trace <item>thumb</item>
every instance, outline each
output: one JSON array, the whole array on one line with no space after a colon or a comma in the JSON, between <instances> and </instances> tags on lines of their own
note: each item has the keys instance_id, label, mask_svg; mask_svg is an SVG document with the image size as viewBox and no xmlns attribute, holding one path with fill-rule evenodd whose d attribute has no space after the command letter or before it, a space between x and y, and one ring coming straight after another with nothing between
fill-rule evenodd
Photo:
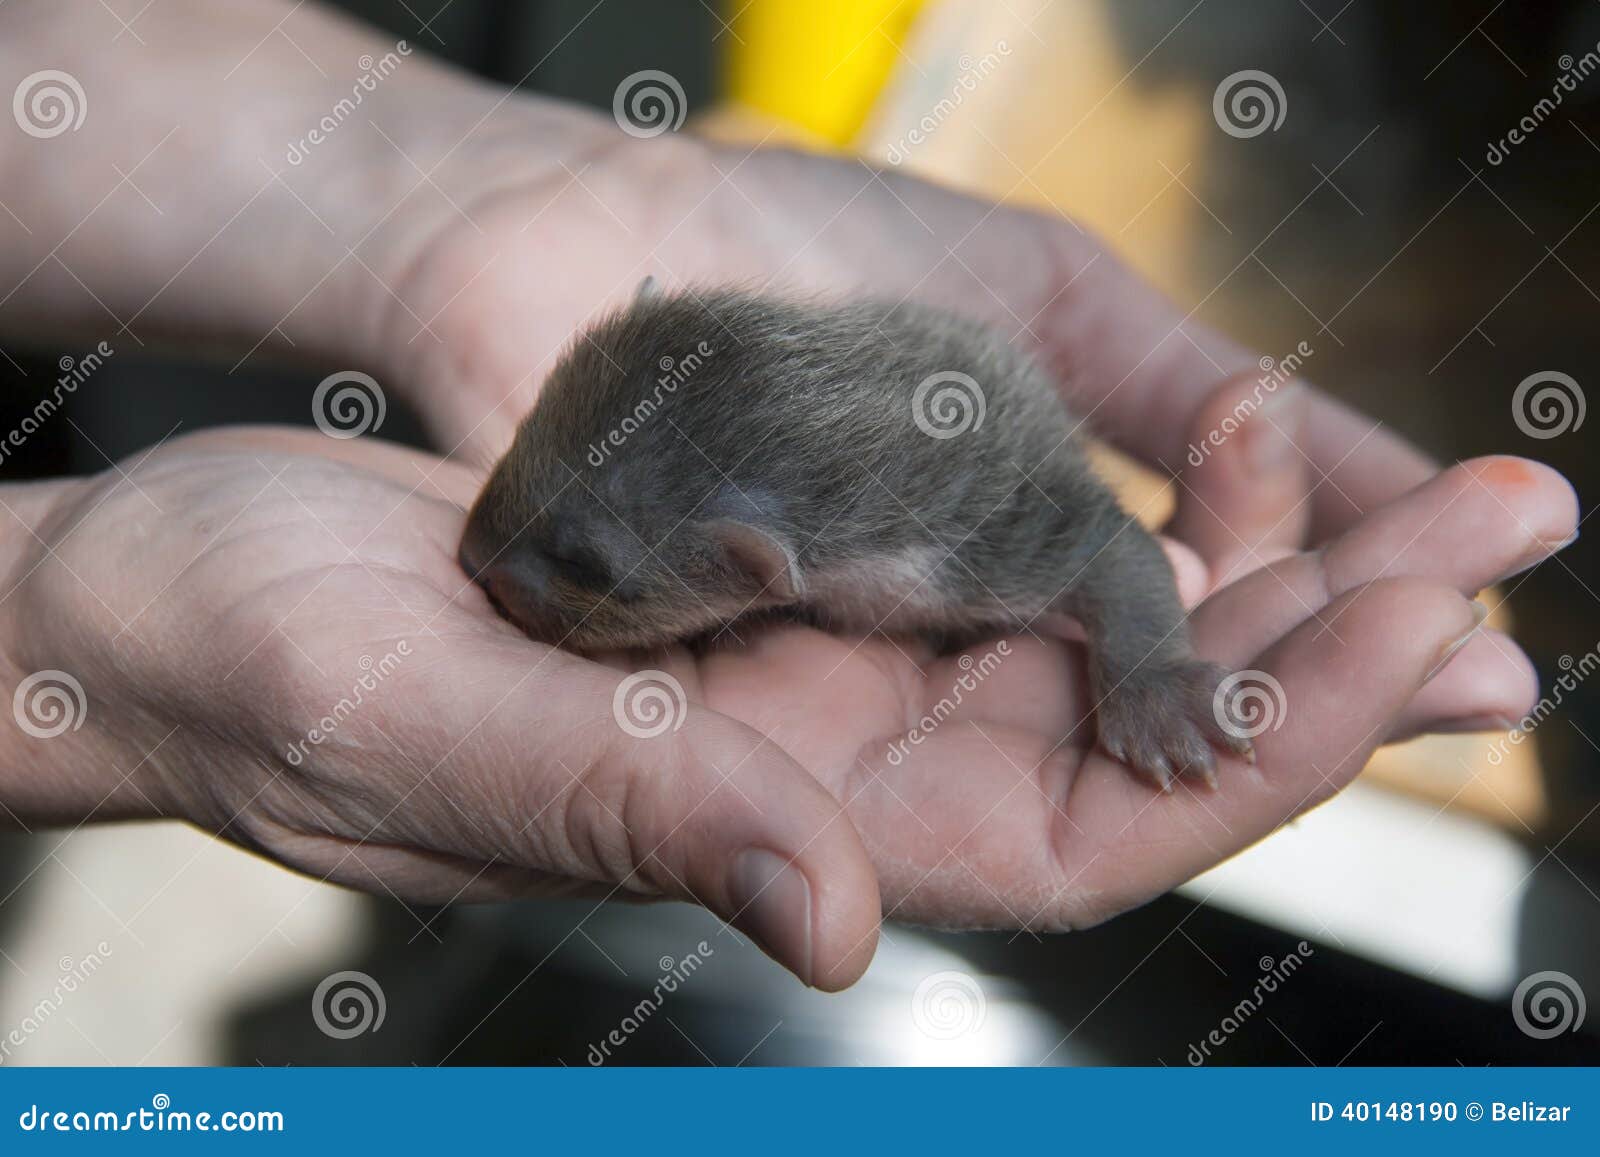
<instances>
[{"instance_id":1,"label":"thumb","mask_svg":"<svg viewBox=\"0 0 1600 1157\"><path fill-rule=\"evenodd\" d=\"M608 668L560 655L561 673L542 688L530 677L516 694L529 713L521 715L509 702L494 714L513 735L488 738L487 749L502 751L501 740L535 752L535 783L523 813L534 817L519 836L517 854L530 869L616 885L628 891L660 894L700 904L732 924L808 985L836 991L862 975L875 951L881 908L875 872L856 830L835 798L767 736L692 702L693 671L646 670L622 676Z\"/></svg>"}]
</instances>

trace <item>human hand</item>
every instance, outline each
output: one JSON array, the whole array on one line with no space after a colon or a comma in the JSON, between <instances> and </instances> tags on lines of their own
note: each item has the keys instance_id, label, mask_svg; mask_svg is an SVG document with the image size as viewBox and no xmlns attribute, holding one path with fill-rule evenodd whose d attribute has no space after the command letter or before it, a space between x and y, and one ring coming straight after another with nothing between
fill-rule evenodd
<instances>
[{"instance_id":1,"label":"human hand","mask_svg":"<svg viewBox=\"0 0 1600 1157\"><path fill-rule=\"evenodd\" d=\"M500 454L559 350L596 312L627 300L646 274L670 286L736 282L837 295L915 296L1007 327L1057 371L1072 409L1119 446L1174 477L1177 510L1166 532L1200 558L1216 587L1295 551L1317 547L1434 474L1434 466L1407 442L1299 381L1262 393L1256 356L1185 316L1090 238L1062 218L996 206L854 161L773 150L729 150L679 136L636 141L605 120L592 124L593 145L535 177L509 183L491 157L467 139L436 178L465 213L448 215L425 242L402 211L391 223L408 263L372 354L427 412L446 449L482 465ZM1492 729L1519 712L1532 666L1512 639L1482 632L1425 693L1411 717L1454 730Z\"/></svg>"},{"instance_id":2,"label":"human hand","mask_svg":"<svg viewBox=\"0 0 1600 1157\"><path fill-rule=\"evenodd\" d=\"M1282 686L1281 724L1256 736L1259 764L1225 761L1219 791L1152 793L1087 743L1087 700L1075 648L1023 637L971 649L972 663L881 639L849 640L798 627L763 631L728 649L654 656L650 686L667 689L665 725L628 714L621 656L604 665L530 642L498 617L453 561L473 477L465 467L370 440L335 441L310 433L252 430L186 437L88 482L8 488L6 507L38 537L12 533L3 626L12 683L39 669L67 671L85 688L83 725L46 740L11 733L2 801L14 813L66 818L178 815L307 873L409 900L440 902L575 890L694 900L733 922L807 982L832 989L851 983L870 961L881 915L952 926L1082 927L1146 900L1233 853L1340 787L1418 703L1415 692L1478 621L1464 595L1548 552L1576 519L1569 489L1547 469L1512 459L1466 463L1364 520L1323 552L1290 556L1211 595L1191 619L1200 654L1235 667L1254 666ZM966 676L974 685L934 728L908 733Z\"/></svg>"},{"instance_id":3,"label":"human hand","mask_svg":"<svg viewBox=\"0 0 1600 1157\"><path fill-rule=\"evenodd\" d=\"M714 149L681 136L636 143L602 119L489 90L413 59L299 168L284 168L281 148L347 94L349 61L386 45L309 7L194 3L153 8L136 43L101 44L44 2L7 6L18 73L57 60L98 93L140 77L141 100L59 139L6 142L7 205L20 222L3 328L30 335L67 322L94 333L109 309L124 330L209 335L264 354L284 341L340 367L367 368L418 404L445 446L483 463L503 446L555 351L594 310L625 298L646 272L670 283L741 279L791 288L917 296L1010 326L1057 370L1074 405L1112 440L1179 477L1177 535L1204 558L1217 591L1193 616L1202 654L1274 673L1295 713L1281 731L1258 737L1261 769L1225 768L1217 797L1116 795L1111 766L1056 740L1083 716L1071 651L1023 642L981 689L982 714L954 721L889 765L887 747L947 692L958 670L888 644L779 632L683 667L692 707L682 730L650 743L604 731L617 678L570 656L538 654L487 611L453 566L454 536L473 480L456 466L363 443L336 446L262 432L167 446L134 474L167 511L212 510L214 517L172 521L98 483L11 491L16 516L57 550L10 542L20 587L4 613L15 671L82 667L105 693L106 725L20 746L4 770L6 806L31 817L179 813L308 870L422 900L599 883L704 899L817 984L842 985L864 965L877 917L872 870L891 913L940 923L1075 926L1152 895L1248 841L1350 775L1383 736L1475 724L1525 707L1531 673L1512 644L1482 632L1413 698L1440 640L1459 631L1454 593L1545 553L1570 530L1570 494L1535 466L1421 484L1431 467L1404 443L1306 390L1256 425L1287 436L1272 456L1236 435L1199 467L1182 466L1189 441L1214 426L1251 355L1183 317L1064 221L995 207L851 161ZM470 640L452 668L440 639L381 685L402 700L389 724L451 778L447 795L373 730L354 748L325 740L286 772L286 747L351 690L350 658L402 637L413 601ZM805 919L774 900L734 906L725 840L761 837L806 881L746 891L804 897ZM260 473L278 521L258 522L240 482L256 457L323 485L296 502ZM483 707L542 661L559 674L473 730L463 703ZM595 759L584 779L622 794L601 808L546 756ZM526 802L547 803L566 825L531 847ZM326 84L282 85L303 51L322 59ZM268 640L236 672L216 644L244 644L242 624ZM323 579L339 598L273 602ZM354 561L307 511L363 543ZM738 768L745 803L705 767ZM71 529L80 517L106 539L87 547ZM89 509L101 498L128 517L113 525ZM420 464L450 502L413 487ZM191 180L196 150L212 164L203 189ZM1332 558L1359 559L1341 577L1324 572ZM214 96L196 122L193 92Z\"/></svg>"},{"instance_id":4,"label":"human hand","mask_svg":"<svg viewBox=\"0 0 1600 1157\"><path fill-rule=\"evenodd\" d=\"M1431 475L1432 465L1402 440L1309 388L1282 391L1197 467L1188 456L1253 389L1254 355L1182 314L1067 220L990 204L848 159L709 146L682 133L636 141L609 119L480 84L314 6L267 0L223 6L180 0L141 13L135 42L92 0L12 0L1 15L0 61L20 76L48 61L100 95L138 86L141 95L48 140L17 133L0 138L0 197L18 226L0 260L10 292L0 307L0 334L105 336L118 348L173 334L236 346L239 364L289 350L338 368L366 369L419 406L442 447L481 465L503 449L556 352L596 311L625 299L647 272L670 285L737 280L777 288L917 297L1006 326L1055 369L1075 410L1112 441L1175 477L1178 513L1168 531L1202 557L1216 585L1289 552L1318 545ZM1511 641L1485 635L1429 687L1426 716L1483 726L1516 704L1530 665ZM325 140L284 154L350 94L350 68L361 60L392 61L392 71ZM194 155L207 156L207 182L193 182ZM94 20L108 21L104 37L83 34Z\"/></svg>"}]
</instances>

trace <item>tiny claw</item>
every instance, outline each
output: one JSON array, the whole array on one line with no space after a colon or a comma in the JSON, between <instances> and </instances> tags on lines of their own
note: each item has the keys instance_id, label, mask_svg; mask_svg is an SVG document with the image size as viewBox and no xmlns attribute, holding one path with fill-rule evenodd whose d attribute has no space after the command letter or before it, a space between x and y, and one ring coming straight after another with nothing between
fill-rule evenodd
<instances>
[{"instance_id":1,"label":"tiny claw","mask_svg":"<svg viewBox=\"0 0 1600 1157\"><path fill-rule=\"evenodd\" d=\"M1153 779L1163 793L1170 794L1174 791L1175 776L1171 767L1167 760L1162 755L1155 755L1147 763L1143 769L1149 777Z\"/></svg>"},{"instance_id":2,"label":"tiny claw","mask_svg":"<svg viewBox=\"0 0 1600 1157\"><path fill-rule=\"evenodd\" d=\"M1215 758L1210 747L1198 736L1184 744L1184 751L1182 759L1182 774L1195 773L1208 782L1211 786L1215 787Z\"/></svg>"},{"instance_id":3,"label":"tiny claw","mask_svg":"<svg viewBox=\"0 0 1600 1157\"><path fill-rule=\"evenodd\" d=\"M1216 737L1220 745L1225 747L1236 755L1248 761L1254 762L1254 747L1252 739L1229 728L1224 727Z\"/></svg>"},{"instance_id":4,"label":"tiny claw","mask_svg":"<svg viewBox=\"0 0 1600 1157\"><path fill-rule=\"evenodd\" d=\"M1183 771L1193 771L1205 781L1205 786L1210 787L1211 791L1216 791L1216 759L1209 746L1198 758L1189 763Z\"/></svg>"}]
</instances>

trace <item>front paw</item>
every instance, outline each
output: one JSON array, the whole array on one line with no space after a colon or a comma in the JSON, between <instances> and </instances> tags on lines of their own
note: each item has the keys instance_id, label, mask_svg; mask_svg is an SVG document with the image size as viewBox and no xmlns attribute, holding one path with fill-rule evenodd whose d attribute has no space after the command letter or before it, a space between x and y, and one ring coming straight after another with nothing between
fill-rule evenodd
<instances>
[{"instance_id":1,"label":"front paw","mask_svg":"<svg viewBox=\"0 0 1600 1157\"><path fill-rule=\"evenodd\" d=\"M1107 754L1131 768L1163 791L1171 791L1175 778L1186 773L1198 774L1211 786L1216 787L1214 748L1229 750L1253 762L1254 754L1252 742L1215 702L1217 689L1228 673L1221 666L1196 659L1164 665L1143 666L1112 683L1102 694L1096 709L1098 744Z\"/></svg>"}]
</instances>

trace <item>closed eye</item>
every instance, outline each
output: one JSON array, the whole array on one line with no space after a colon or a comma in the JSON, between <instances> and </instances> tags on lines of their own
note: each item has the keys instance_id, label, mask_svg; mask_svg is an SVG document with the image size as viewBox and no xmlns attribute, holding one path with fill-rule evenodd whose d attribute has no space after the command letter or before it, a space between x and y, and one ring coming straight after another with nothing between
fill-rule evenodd
<instances>
[{"instance_id":1,"label":"closed eye","mask_svg":"<svg viewBox=\"0 0 1600 1157\"><path fill-rule=\"evenodd\" d=\"M592 559L551 553L548 557L562 576L574 584L586 588L597 588L603 592L610 586L610 579L605 569L595 563Z\"/></svg>"},{"instance_id":2,"label":"closed eye","mask_svg":"<svg viewBox=\"0 0 1600 1157\"><path fill-rule=\"evenodd\" d=\"M585 556L551 555L551 561L558 574L570 584L602 596L626 603L635 602L644 597L645 589L637 574L614 574L608 565Z\"/></svg>"}]
</instances>

